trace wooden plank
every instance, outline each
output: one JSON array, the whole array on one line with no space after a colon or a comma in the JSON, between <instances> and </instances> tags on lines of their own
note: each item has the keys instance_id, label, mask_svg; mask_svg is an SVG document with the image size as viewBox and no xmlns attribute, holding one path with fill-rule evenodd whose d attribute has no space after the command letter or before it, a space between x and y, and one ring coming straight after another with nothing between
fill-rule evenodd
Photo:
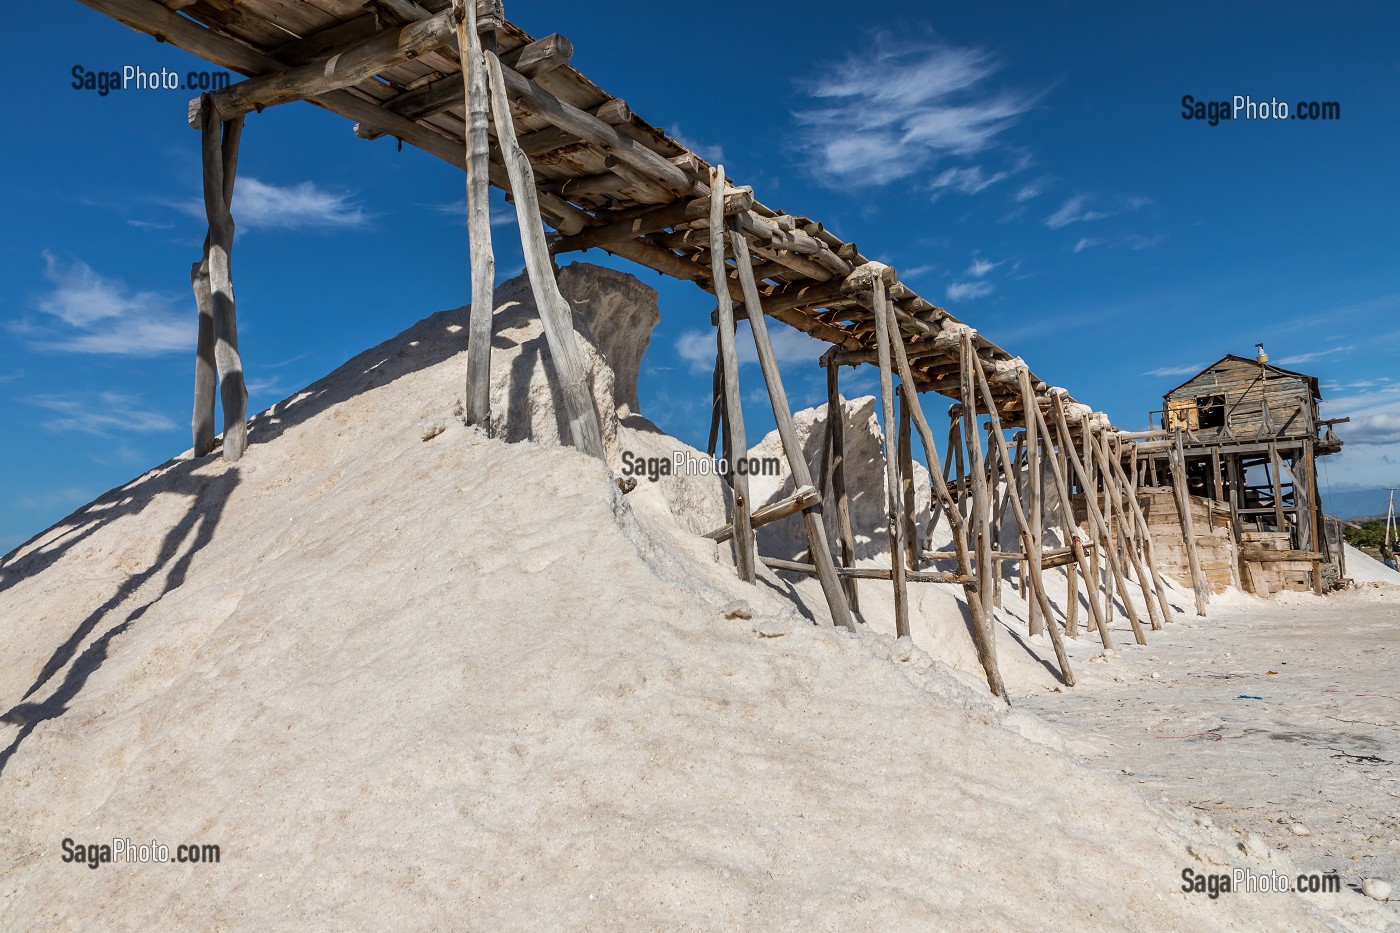
<instances>
[{"instance_id":1,"label":"wooden plank","mask_svg":"<svg viewBox=\"0 0 1400 933\"><path fill-rule=\"evenodd\" d=\"M606 461L598 416L587 380L585 364L572 326L572 311L559 289L544 236L534 180L529 160L518 146L499 61L493 50L485 50L484 55L497 137L511 182L526 267L565 407L573 445L582 452Z\"/></svg>"},{"instance_id":2,"label":"wooden plank","mask_svg":"<svg viewBox=\"0 0 1400 933\"><path fill-rule=\"evenodd\" d=\"M811 490L811 475L793 420L753 275L746 236L735 223L730 236L739 279L744 295L757 355L766 385L777 428L795 485ZM854 631L855 625L845 601L821 516L808 509L803 509L803 520L808 541L810 558L814 565L827 602L833 623ZM813 489L813 504L821 499Z\"/></svg>"}]
</instances>

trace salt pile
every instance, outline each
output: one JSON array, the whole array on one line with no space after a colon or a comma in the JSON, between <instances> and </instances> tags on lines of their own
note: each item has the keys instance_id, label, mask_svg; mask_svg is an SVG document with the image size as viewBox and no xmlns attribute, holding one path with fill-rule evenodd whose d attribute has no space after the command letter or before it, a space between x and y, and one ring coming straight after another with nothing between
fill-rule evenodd
<instances>
[{"instance_id":1,"label":"salt pile","mask_svg":"<svg viewBox=\"0 0 1400 933\"><path fill-rule=\"evenodd\" d=\"M0 620L8 657L0 678L0 927L315 929L767 928L912 929L1309 929L1330 898L1237 894L1214 900L1180 891L1183 868L1217 872L1251 861L1222 834L1187 821L1067 756L1056 731L991 699L971 676L874 630L854 636L808 623L825 611L815 584L739 583L725 551L695 534L723 521L719 485L675 477L622 495L612 469L560 445L526 324L502 329L493 361L500 429L523 442L488 439L455 418L465 347L465 309L432 316L254 420L244 462L174 459L72 515L0 565ZM595 396L608 405L610 452L677 447L635 412L635 375L656 299L609 271L576 266L560 278L586 334L607 320L639 322L613 346L589 351ZM64 864L60 842L101 843L115 837L221 846L218 865ZM925 636L955 629L933 595L914 607ZM502 304L530 300L518 283L502 286ZM592 318L582 294L614 307Z\"/></svg>"}]
</instances>

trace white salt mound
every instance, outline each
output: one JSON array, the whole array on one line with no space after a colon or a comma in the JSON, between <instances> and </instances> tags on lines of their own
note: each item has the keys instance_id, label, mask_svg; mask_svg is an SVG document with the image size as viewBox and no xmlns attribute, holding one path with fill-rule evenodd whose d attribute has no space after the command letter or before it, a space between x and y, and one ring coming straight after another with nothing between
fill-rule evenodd
<instances>
[{"instance_id":1,"label":"white salt mound","mask_svg":"<svg viewBox=\"0 0 1400 933\"><path fill-rule=\"evenodd\" d=\"M465 310L433 316L255 419L243 464L179 458L96 500L0 565L0 710L0 929L451 929L1035 929L1236 930L1321 928L1301 897L1237 894L1214 900L1180 891L1182 868L1222 872L1236 857L1225 834L1195 826L1057 750L1055 732L971 687L942 664L873 632L851 635L793 619L787 587L739 583L723 549L700 539L654 483L623 497L609 468L570 449L489 439L452 416L461 390ZM514 380L498 384L503 429L541 435L558 426L536 379L546 364L512 324L493 362ZM83 867L60 861L64 837L86 844L118 838L221 845L220 863ZM614 442L676 444L626 413L633 378L593 362L596 396L626 404L609 432ZM646 295L603 270L574 266L563 278L620 306ZM755 637L750 625L716 622L737 599L784 637ZM615 350L638 358L647 334L632 333ZM823 606L799 589L803 617L822 619ZM676 488L699 509L718 495Z\"/></svg>"},{"instance_id":2,"label":"white salt mound","mask_svg":"<svg viewBox=\"0 0 1400 933\"><path fill-rule=\"evenodd\" d=\"M1392 570L1383 563L1350 544L1345 544L1346 575L1358 584L1381 584L1400 585L1400 572Z\"/></svg>"}]
</instances>

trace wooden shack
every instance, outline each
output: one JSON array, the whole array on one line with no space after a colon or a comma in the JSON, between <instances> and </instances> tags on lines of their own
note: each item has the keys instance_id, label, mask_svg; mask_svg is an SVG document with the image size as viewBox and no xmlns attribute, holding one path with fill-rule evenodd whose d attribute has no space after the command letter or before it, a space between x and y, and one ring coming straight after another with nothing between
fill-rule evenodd
<instances>
[{"instance_id":1,"label":"wooden shack","mask_svg":"<svg viewBox=\"0 0 1400 933\"><path fill-rule=\"evenodd\" d=\"M1139 444L1136 453L1145 487L1173 484L1173 469L1181 471L1186 495L1229 508L1239 562L1239 578L1248 590L1322 589L1324 579L1336 579L1342 559L1339 547L1322 532L1324 520L1317 482L1316 457L1339 452L1343 444L1331 427L1348 419L1322 419L1318 408L1322 397L1316 377L1272 365L1260 344L1255 359L1229 354L1165 394L1159 422L1166 439Z\"/></svg>"}]
</instances>

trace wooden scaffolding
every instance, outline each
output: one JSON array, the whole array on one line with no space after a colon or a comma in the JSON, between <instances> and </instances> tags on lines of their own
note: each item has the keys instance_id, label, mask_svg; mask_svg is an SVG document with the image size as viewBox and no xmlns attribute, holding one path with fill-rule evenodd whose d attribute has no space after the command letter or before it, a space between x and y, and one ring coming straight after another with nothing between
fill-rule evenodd
<instances>
[{"instance_id":1,"label":"wooden scaffolding","mask_svg":"<svg viewBox=\"0 0 1400 933\"><path fill-rule=\"evenodd\" d=\"M786 501L755 511L743 476L733 477L730 522L710 537L731 541L738 576L752 581L759 566L819 578L834 624L854 628L860 617L856 580L881 579L893 585L896 634L909 635L907 585L939 582L963 587L973 637L992 692L1007 695L998 670L993 622L1005 577L1029 602L1028 632L1049 635L1064 683L1074 683L1063 637L1079 635L1080 591L1097 639L1111 647L1110 620L1121 611L1139 643L1147 638L1132 591L1138 592L1151 629L1170 621L1171 609L1136 490L1142 471L1124 467L1127 439L1102 417L1039 379L1020 361L900 281L894 268L873 261L814 219L769 207L571 67L572 45L558 34L537 40L506 19L499 0L242 0L79 0L127 25L248 77L191 102L190 123L203 133L204 188L210 235L192 277L200 314L193 437L197 456L214 449L214 388L222 383L225 457L236 461L246 450L246 413L229 258L233 238L232 195L244 117L289 101L306 101L351 119L359 139L396 138L466 171L472 296L464 409L467 422L491 430L488 390L494 265L487 201L489 186L503 189L515 206L526 266L559 380L573 445L594 456L606 456L567 303L555 283L555 257L598 248L716 293L715 421L710 444L742 456L745 450L735 323L747 318L797 492ZM879 368L884 436L890 567L855 566L838 368L861 365ZM801 450L768 333L769 317L832 345L824 357L830 404L818 482ZM809 544L806 561L783 561L756 554L754 527L800 514ZM913 436L917 433L932 478L933 524L918 529L913 508ZM944 461L920 401L930 391L954 401ZM1047 596L1046 576L1063 572L1070 597L1059 611ZM922 546L939 525L947 525L952 550L932 552ZM837 516L835 548L827 541L821 511ZM1014 526L1016 545L1004 550L1001 532Z\"/></svg>"}]
</instances>

